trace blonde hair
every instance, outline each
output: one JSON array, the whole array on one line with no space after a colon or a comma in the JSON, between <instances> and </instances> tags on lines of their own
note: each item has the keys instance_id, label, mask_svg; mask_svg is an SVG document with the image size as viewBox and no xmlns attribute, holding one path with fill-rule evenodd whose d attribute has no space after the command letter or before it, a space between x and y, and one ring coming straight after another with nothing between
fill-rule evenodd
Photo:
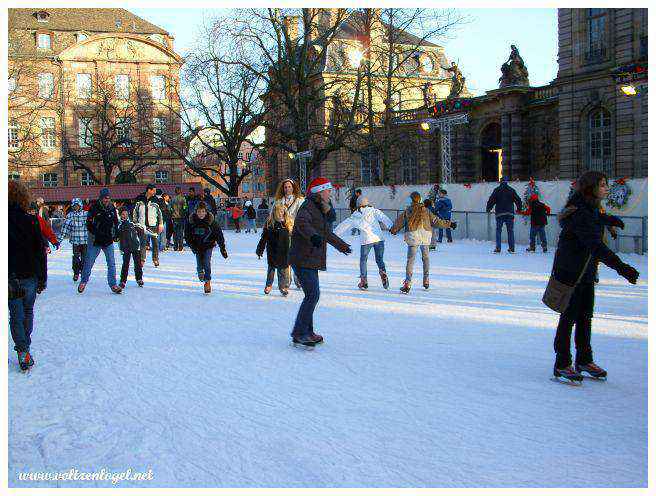
<instances>
[{"instance_id":1,"label":"blonde hair","mask_svg":"<svg viewBox=\"0 0 656 496\"><path fill-rule=\"evenodd\" d=\"M286 207L281 203L275 203L271 209L265 225L270 228L274 225L278 218L281 218L283 223L289 232L291 232L293 228L293 224Z\"/></svg>"},{"instance_id":2,"label":"blonde hair","mask_svg":"<svg viewBox=\"0 0 656 496\"><path fill-rule=\"evenodd\" d=\"M300 187L294 180L287 178L289 179L285 179L279 183L273 200L277 201L283 199L285 195L284 192L284 184L288 182L292 185L293 195L297 198L302 198L303 196L300 191Z\"/></svg>"}]
</instances>

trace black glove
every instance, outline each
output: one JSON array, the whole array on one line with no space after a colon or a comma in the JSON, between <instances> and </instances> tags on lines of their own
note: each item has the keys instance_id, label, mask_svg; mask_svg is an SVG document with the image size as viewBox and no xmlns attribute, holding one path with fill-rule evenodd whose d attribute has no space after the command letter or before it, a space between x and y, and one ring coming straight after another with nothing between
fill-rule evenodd
<instances>
[{"instance_id":1,"label":"black glove","mask_svg":"<svg viewBox=\"0 0 656 496\"><path fill-rule=\"evenodd\" d=\"M347 245L344 249L340 250L340 252L346 255L348 255L352 253L352 249L351 249L350 245Z\"/></svg>"},{"instance_id":2,"label":"black glove","mask_svg":"<svg viewBox=\"0 0 656 496\"><path fill-rule=\"evenodd\" d=\"M625 278L628 282L635 285L639 276L639 272L633 267L627 264L622 263L617 271L619 275Z\"/></svg>"},{"instance_id":3,"label":"black glove","mask_svg":"<svg viewBox=\"0 0 656 496\"><path fill-rule=\"evenodd\" d=\"M457 222L451 222L451 229L456 229L457 227Z\"/></svg>"},{"instance_id":4,"label":"black glove","mask_svg":"<svg viewBox=\"0 0 656 496\"><path fill-rule=\"evenodd\" d=\"M258 259L261 259L262 255L262 253L258 252L257 250L256 253L257 257L258 255Z\"/></svg>"},{"instance_id":5,"label":"black glove","mask_svg":"<svg viewBox=\"0 0 656 496\"><path fill-rule=\"evenodd\" d=\"M315 248L319 248L322 246L323 240L322 236L321 236L317 234L313 234L310 239L310 240L312 244Z\"/></svg>"},{"instance_id":6,"label":"black glove","mask_svg":"<svg viewBox=\"0 0 656 496\"><path fill-rule=\"evenodd\" d=\"M616 231L613 229L608 229L609 232L611 237L613 240L617 239L618 235Z\"/></svg>"},{"instance_id":7,"label":"black glove","mask_svg":"<svg viewBox=\"0 0 656 496\"><path fill-rule=\"evenodd\" d=\"M226 259L228 258L228 254L225 247L223 246L221 247L220 248L220 252L224 259Z\"/></svg>"},{"instance_id":8,"label":"black glove","mask_svg":"<svg viewBox=\"0 0 656 496\"><path fill-rule=\"evenodd\" d=\"M37 294L39 294L43 292L46 288L46 282L42 280L41 280L39 281L38 281L36 289Z\"/></svg>"},{"instance_id":9,"label":"black glove","mask_svg":"<svg viewBox=\"0 0 656 496\"><path fill-rule=\"evenodd\" d=\"M54 244L55 249L58 250L60 249L60 243L58 242Z\"/></svg>"},{"instance_id":10,"label":"black glove","mask_svg":"<svg viewBox=\"0 0 656 496\"><path fill-rule=\"evenodd\" d=\"M625 226L624 222L619 218L615 216L609 216L611 226L620 228L620 229L624 230Z\"/></svg>"}]
</instances>

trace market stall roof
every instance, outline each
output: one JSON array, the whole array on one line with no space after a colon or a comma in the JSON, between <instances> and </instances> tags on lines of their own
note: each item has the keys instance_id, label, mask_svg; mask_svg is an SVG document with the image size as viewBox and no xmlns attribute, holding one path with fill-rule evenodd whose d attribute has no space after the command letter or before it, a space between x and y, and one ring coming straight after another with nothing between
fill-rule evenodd
<instances>
[{"instance_id":1,"label":"market stall roof","mask_svg":"<svg viewBox=\"0 0 656 496\"><path fill-rule=\"evenodd\" d=\"M102 185L84 186L52 187L30 188L31 193L34 198L42 197L46 203L60 203L69 202L74 198L89 199L93 200L98 198L101 189L108 188L112 199L119 200L132 200L145 191L146 183L138 183L136 184L122 184ZM202 191L202 186L200 182L189 182L187 183L171 183L155 184L156 187L160 189L165 193L174 194L175 188L179 186L184 194L188 193L190 187L194 187L196 192Z\"/></svg>"}]
</instances>

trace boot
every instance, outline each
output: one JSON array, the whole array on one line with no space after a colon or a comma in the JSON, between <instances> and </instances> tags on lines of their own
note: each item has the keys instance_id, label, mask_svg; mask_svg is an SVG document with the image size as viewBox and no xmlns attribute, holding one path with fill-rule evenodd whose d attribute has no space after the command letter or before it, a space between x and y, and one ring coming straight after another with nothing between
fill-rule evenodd
<instances>
[{"instance_id":1,"label":"boot","mask_svg":"<svg viewBox=\"0 0 656 496\"><path fill-rule=\"evenodd\" d=\"M154 260L153 263L154 267L159 267L159 262L158 260Z\"/></svg>"},{"instance_id":2,"label":"boot","mask_svg":"<svg viewBox=\"0 0 656 496\"><path fill-rule=\"evenodd\" d=\"M428 290L430 285L429 282L429 276L424 276L423 281L423 286L425 290Z\"/></svg>"},{"instance_id":3,"label":"boot","mask_svg":"<svg viewBox=\"0 0 656 496\"><path fill-rule=\"evenodd\" d=\"M123 289L119 286L112 286L111 289L112 292L116 294L121 294L122 290Z\"/></svg>"},{"instance_id":4,"label":"boot","mask_svg":"<svg viewBox=\"0 0 656 496\"><path fill-rule=\"evenodd\" d=\"M530 246L528 247L527 247L526 251L529 252L535 252L535 248L534 246Z\"/></svg>"},{"instance_id":5,"label":"boot","mask_svg":"<svg viewBox=\"0 0 656 496\"><path fill-rule=\"evenodd\" d=\"M493 252L494 253L499 253L501 252L500 248L495 248Z\"/></svg>"},{"instance_id":6,"label":"boot","mask_svg":"<svg viewBox=\"0 0 656 496\"><path fill-rule=\"evenodd\" d=\"M547 246L543 246L543 253L547 253L548 251L548 250Z\"/></svg>"},{"instance_id":7,"label":"boot","mask_svg":"<svg viewBox=\"0 0 656 496\"><path fill-rule=\"evenodd\" d=\"M358 284L358 288L362 290L366 290L368 287L368 285L366 277L360 277L360 280Z\"/></svg>"},{"instance_id":8,"label":"boot","mask_svg":"<svg viewBox=\"0 0 656 496\"><path fill-rule=\"evenodd\" d=\"M142 280L138 280L137 283L139 287L143 287L144 283L144 281Z\"/></svg>"},{"instance_id":9,"label":"boot","mask_svg":"<svg viewBox=\"0 0 656 496\"><path fill-rule=\"evenodd\" d=\"M20 368L24 371L27 370L34 365L34 361L32 356L29 351L22 352L18 351L18 359Z\"/></svg>"},{"instance_id":10,"label":"boot","mask_svg":"<svg viewBox=\"0 0 656 496\"><path fill-rule=\"evenodd\" d=\"M409 293L411 288L411 284L409 281L405 280L400 290L402 293L407 294Z\"/></svg>"},{"instance_id":11,"label":"boot","mask_svg":"<svg viewBox=\"0 0 656 496\"><path fill-rule=\"evenodd\" d=\"M80 293L80 294L84 292L86 285L86 283L82 282L81 282L78 287L78 293Z\"/></svg>"},{"instance_id":12,"label":"boot","mask_svg":"<svg viewBox=\"0 0 656 496\"><path fill-rule=\"evenodd\" d=\"M385 290L389 288L389 280L385 271L381 270L379 272L381 279L382 284Z\"/></svg>"},{"instance_id":13,"label":"boot","mask_svg":"<svg viewBox=\"0 0 656 496\"><path fill-rule=\"evenodd\" d=\"M281 288L280 290L281 294L283 297L287 297L289 293L289 290L286 288Z\"/></svg>"},{"instance_id":14,"label":"boot","mask_svg":"<svg viewBox=\"0 0 656 496\"><path fill-rule=\"evenodd\" d=\"M126 285L126 282L122 281L121 281L119 285L119 286L121 289L125 289Z\"/></svg>"},{"instance_id":15,"label":"boot","mask_svg":"<svg viewBox=\"0 0 656 496\"><path fill-rule=\"evenodd\" d=\"M296 337L292 337L292 342L293 346L301 348L310 349L314 349L317 343L311 336L302 338Z\"/></svg>"},{"instance_id":16,"label":"boot","mask_svg":"<svg viewBox=\"0 0 656 496\"><path fill-rule=\"evenodd\" d=\"M204 286L204 292L207 294L211 293L211 283L208 279L208 281L205 281Z\"/></svg>"},{"instance_id":17,"label":"boot","mask_svg":"<svg viewBox=\"0 0 656 496\"><path fill-rule=\"evenodd\" d=\"M264 294L267 295L271 292L272 288L272 286L266 286L264 290Z\"/></svg>"},{"instance_id":18,"label":"boot","mask_svg":"<svg viewBox=\"0 0 656 496\"><path fill-rule=\"evenodd\" d=\"M583 376L579 373L574 370L571 365L566 367L560 368L554 367L553 373L554 377L559 378L563 378L573 382L579 382L579 383L583 380Z\"/></svg>"},{"instance_id":19,"label":"boot","mask_svg":"<svg viewBox=\"0 0 656 496\"><path fill-rule=\"evenodd\" d=\"M576 370L580 375L584 372L593 378L598 379L605 379L607 376L607 371L597 365L593 362L584 365L576 364Z\"/></svg>"},{"instance_id":20,"label":"boot","mask_svg":"<svg viewBox=\"0 0 656 496\"><path fill-rule=\"evenodd\" d=\"M316 344L322 344L324 340L323 336L319 334L314 333L314 331L312 331L310 337Z\"/></svg>"}]
</instances>

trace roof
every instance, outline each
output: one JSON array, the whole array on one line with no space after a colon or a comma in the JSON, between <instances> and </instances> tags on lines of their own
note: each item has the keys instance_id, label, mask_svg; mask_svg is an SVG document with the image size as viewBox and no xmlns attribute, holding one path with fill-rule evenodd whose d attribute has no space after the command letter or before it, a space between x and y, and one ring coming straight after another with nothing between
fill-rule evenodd
<instances>
[{"instance_id":1,"label":"roof","mask_svg":"<svg viewBox=\"0 0 656 496\"><path fill-rule=\"evenodd\" d=\"M357 16L360 14L356 12L343 21L339 28L335 33L335 38L340 39L355 39L362 36L361 27L358 23ZM398 28L394 28L398 37L396 42L400 44L405 44L415 46L440 47L440 46L431 42L422 39L404 30ZM389 24L382 22L383 26L389 30Z\"/></svg>"},{"instance_id":2,"label":"roof","mask_svg":"<svg viewBox=\"0 0 656 496\"><path fill-rule=\"evenodd\" d=\"M9 29L47 29L55 31L78 31L147 34L157 34L170 35L167 31L139 17L125 9L109 8L79 8L71 9L34 7L28 8L8 9L8 23ZM48 22L39 22L34 14L42 10L49 14Z\"/></svg>"},{"instance_id":3,"label":"roof","mask_svg":"<svg viewBox=\"0 0 656 496\"><path fill-rule=\"evenodd\" d=\"M46 203L60 203L69 202L74 198L89 199L93 200L98 199L100 190L104 188L109 188L111 199L122 200L132 200L145 191L146 183L137 183L135 184L115 184L109 185L75 186L50 188L30 188L31 195L36 198L42 197ZM156 187L160 189L165 193L174 194L175 188L179 186L183 192L187 192L189 188L194 187L196 191L200 191L202 188L201 182L189 182L187 183L176 183L156 184Z\"/></svg>"}]
</instances>

